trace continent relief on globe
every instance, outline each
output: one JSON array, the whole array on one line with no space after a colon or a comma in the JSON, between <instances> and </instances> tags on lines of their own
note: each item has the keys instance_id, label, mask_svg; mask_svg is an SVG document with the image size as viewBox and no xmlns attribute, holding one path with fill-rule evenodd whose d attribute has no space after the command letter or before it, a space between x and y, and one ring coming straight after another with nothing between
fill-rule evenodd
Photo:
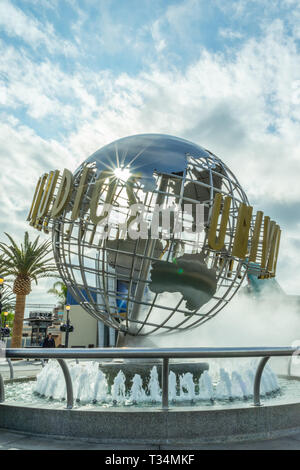
<instances>
[{"instance_id":1,"label":"continent relief on globe","mask_svg":"<svg viewBox=\"0 0 300 470\"><path fill-rule=\"evenodd\" d=\"M186 308L191 311L197 310L211 299L216 292L217 286L216 273L214 269L209 269L204 260L203 254L186 254L173 260L173 262L157 261L152 263L152 268L150 272L151 280L149 287L151 291L158 294L166 292L178 292L182 294L183 298L186 302Z\"/></svg>"}]
</instances>

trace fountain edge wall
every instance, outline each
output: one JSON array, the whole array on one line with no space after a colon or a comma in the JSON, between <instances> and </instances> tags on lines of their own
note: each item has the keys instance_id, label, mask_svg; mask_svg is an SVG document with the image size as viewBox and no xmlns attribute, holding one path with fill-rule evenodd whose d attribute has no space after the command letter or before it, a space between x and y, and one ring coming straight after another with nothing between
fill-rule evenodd
<instances>
[{"instance_id":1,"label":"fountain edge wall","mask_svg":"<svg viewBox=\"0 0 300 470\"><path fill-rule=\"evenodd\" d=\"M260 407L238 408L206 410L179 408L164 411L160 409L135 410L122 408L97 411L76 409L71 410L63 409L55 410L47 408L35 408L18 404L0 404L0 428L9 430L55 437L90 439L105 443L123 442L145 444L150 443L154 444L205 443L273 438L290 434L300 431L300 403L279 405L265 405Z\"/></svg>"}]
</instances>

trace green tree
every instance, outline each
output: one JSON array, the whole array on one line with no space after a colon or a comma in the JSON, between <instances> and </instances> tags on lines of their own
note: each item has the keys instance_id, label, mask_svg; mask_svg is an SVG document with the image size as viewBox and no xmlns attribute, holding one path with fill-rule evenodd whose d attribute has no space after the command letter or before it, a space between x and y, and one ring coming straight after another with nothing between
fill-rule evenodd
<instances>
[{"instance_id":1,"label":"green tree","mask_svg":"<svg viewBox=\"0 0 300 470\"><path fill-rule=\"evenodd\" d=\"M2 312L14 310L15 302L15 295L13 294L11 286L7 285L4 285L1 291L1 310ZM0 267L0 269L0 274L2 271Z\"/></svg>"},{"instance_id":2,"label":"green tree","mask_svg":"<svg viewBox=\"0 0 300 470\"><path fill-rule=\"evenodd\" d=\"M10 327L10 336L12 336L12 328L14 320L14 313L9 311L4 311L1 313L2 326L8 326L9 329ZM7 314L5 316L4 312Z\"/></svg>"},{"instance_id":3,"label":"green tree","mask_svg":"<svg viewBox=\"0 0 300 470\"><path fill-rule=\"evenodd\" d=\"M0 324L5 327L7 324L10 329L13 325L14 313L11 311L14 310L15 302L15 297L10 286L6 284L7 285L4 285L1 291L1 317Z\"/></svg>"},{"instance_id":4,"label":"green tree","mask_svg":"<svg viewBox=\"0 0 300 470\"><path fill-rule=\"evenodd\" d=\"M66 304L67 300L67 288L65 284L61 281L56 281L53 285L51 289L48 290L48 293L52 294L56 296L61 306L64 306Z\"/></svg>"},{"instance_id":5,"label":"green tree","mask_svg":"<svg viewBox=\"0 0 300 470\"><path fill-rule=\"evenodd\" d=\"M50 247L51 242L49 241L39 243L39 235L32 243L29 239L28 231L24 234L24 242L18 245L9 234L5 233L10 242L10 245L2 242L0 244L0 250L2 255L1 270L1 274L4 278L11 276L13 279L13 292L16 296L15 315L13 327L12 340L11 347L16 348L21 348L23 325L26 297L31 291L31 285L32 281L38 284L38 279L43 278L57 276L56 271L56 266L52 263L53 258L49 256L52 251Z\"/></svg>"}]
</instances>

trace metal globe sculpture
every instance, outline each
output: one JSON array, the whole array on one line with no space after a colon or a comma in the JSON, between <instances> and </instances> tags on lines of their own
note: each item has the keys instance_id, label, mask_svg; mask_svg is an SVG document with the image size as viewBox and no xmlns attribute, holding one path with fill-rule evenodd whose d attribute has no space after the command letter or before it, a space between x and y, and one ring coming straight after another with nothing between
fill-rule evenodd
<instances>
[{"instance_id":1,"label":"metal globe sculpture","mask_svg":"<svg viewBox=\"0 0 300 470\"><path fill-rule=\"evenodd\" d=\"M248 203L246 195L233 173L218 157L209 151L186 140L167 135L145 134L123 138L103 147L88 158L73 174L74 187L61 215L53 221L52 233L55 258L61 276L73 295L86 311L109 326L132 335L146 335L157 332L181 331L199 326L213 317L226 305L241 285L246 270L244 260L231 255L240 205ZM224 232L224 241L220 249L212 249L208 244L209 228L213 215L213 209L217 194L223 197L219 199L220 208L227 212L227 223ZM134 229L129 237L129 226ZM230 207L226 204L226 200L231 200Z\"/></svg>"}]
</instances>

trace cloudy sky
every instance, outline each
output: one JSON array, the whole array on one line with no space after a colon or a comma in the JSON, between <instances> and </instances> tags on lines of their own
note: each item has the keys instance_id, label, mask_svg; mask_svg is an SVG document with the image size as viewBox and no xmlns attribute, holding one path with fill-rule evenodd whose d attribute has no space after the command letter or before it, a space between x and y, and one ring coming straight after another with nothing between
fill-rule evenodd
<instances>
[{"instance_id":1,"label":"cloudy sky","mask_svg":"<svg viewBox=\"0 0 300 470\"><path fill-rule=\"evenodd\" d=\"M28 228L26 218L37 179L46 170L66 167L73 170L94 151L113 140L130 134L154 132L171 134L191 140L217 153L238 177L255 209L262 209L282 226L283 232L277 279L288 293L300 294L300 6L299 0L15 0L0 0L0 101L1 105L0 136L1 182L0 239L5 240L4 230L21 240L26 229L34 237L38 233ZM31 302L55 302L54 298L45 294L45 283L30 295Z\"/></svg>"}]
</instances>

